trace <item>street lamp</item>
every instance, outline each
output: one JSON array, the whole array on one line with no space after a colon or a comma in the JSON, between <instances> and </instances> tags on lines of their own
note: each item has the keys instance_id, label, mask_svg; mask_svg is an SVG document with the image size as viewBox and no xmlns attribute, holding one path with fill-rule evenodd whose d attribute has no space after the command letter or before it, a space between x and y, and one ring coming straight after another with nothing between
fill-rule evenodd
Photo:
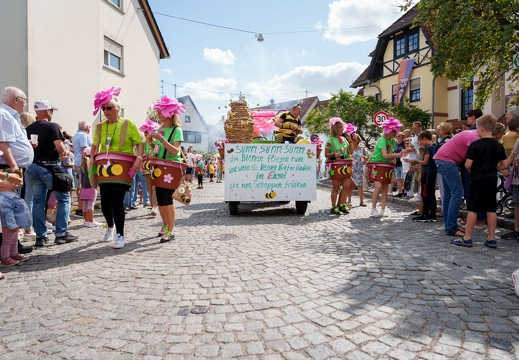
<instances>
[{"instance_id":1,"label":"street lamp","mask_svg":"<svg viewBox=\"0 0 519 360\"><path fill-rule=\"evenodd\" d=\"M263 42L264 40L263 36L260 32L260 34L256 35L257 41L259 42Z\"/></svg>"}]
</instances>

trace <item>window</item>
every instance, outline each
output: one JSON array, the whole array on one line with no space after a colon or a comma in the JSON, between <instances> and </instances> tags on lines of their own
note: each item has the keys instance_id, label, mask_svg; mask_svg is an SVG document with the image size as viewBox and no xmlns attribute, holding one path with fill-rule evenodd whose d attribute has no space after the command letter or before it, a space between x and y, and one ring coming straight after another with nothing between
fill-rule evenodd
<instances>
[{"instance_id":1,"label":"window","mask_svg":"<svg viewBox=\"0 0 519 360\"><path fill-rule=\"evenodd\" d=\"M117 8L122 9L122 0L109 0L112 4L116 6Z\"/></svg>"},{"instance_id":2,"label":"window","mask_svg":"<svg viewBox=\"0 0 519 360\"><path fill-rule=\"evenodd\" d=\"M190 116L185 116L185 123L190 123L191 121Z\"/></svg>"},{"instance_id":3,"label":"window","mask_svg":"<svg viewBox=\"0 0 519 360\"><path fill-rule=\"evenodd\" d=\"M420 78L415 78L417 79L411 79L410 82L410 101L412 102L421 100L421 89Z\"/></svg>"},{"instance_id":4,"label":"window","mask_svg":"<svg viewBox=\"0 0 519 360\"><path fill-rule=\"evenodd\" d=\"M394 57L396 58L403 57L411 53L418 52L419 50L419 34L417 30L415 32L408 34L401 35L395 38L394 43Z\"/></svg>"},{"instance_id":5,"label":"window","mask_svg":"<svg viewBox=\"0 0 519 360\"><path fill-rule=\"evenodd\" d=\"M109 39L105 37L104 40L104 65L119 72L122 72L122 46Z\"/></svg>"},{"instance_id":6,"label":"window","mask_svg":"<svg viewBox=\"0 0 519 360\"><path fill-rule=\"evenodd\" d=\"M400 57L405 55L406 54L406 50L405 47L406 41L405 36L404 38L398 39L396 40L395 47L395 57Z\"/></svg>"},{"instance_id":7,"label":"window","mask_svg":"<svg viewBox=\"0 0 519 360\"><path fill-rule=\"evenodd\" d=\"M470 86L467 90L461 91L461 117L459 117L465 120L466 120L466 115L468 111L472 109L473 105L473 81L472 81Z\"/></svg>"},{"instance_id":8,"label":"window","mask_svg":"<svg viewBox=\"0 0 519 360\"><path fill-rule=\"evenodd\" d=\"M381 95L382 94L379 93L375 94L375 101L381 101Z\"/></svg>"},{"instance_id":9,"label":"window","mask_svg":"<svg viewBox=\"0 0 519 360\"><path fill-rule=\"evenodd\" d=\"M183 132L184 138L184 142L191 143L201 143L202 141L202 135L199 133L198 133L186 131Z\"/></svg>"},{"instance_id":10,"label":"window","mask_svg":"<svg viewBox=\"0 0 519 360\"><path fill-rule=\"evenodd\" d=\"M408 40L408 47L407 51L408 53L412 53L418 51L418 33L413 33L415 34L409 35Z\"/></svg>"},{"instance_id":11,"label":"window","mask_svg":"<svg viewBox=\"0 0 519 360\"><path fill-rule=\"evenodd\" d=\"M396 104L396 102L398 91L398 84L395 84L391 85L391 92L392 96L391 99L392 104Z\"/></svg>"}]
</instances>

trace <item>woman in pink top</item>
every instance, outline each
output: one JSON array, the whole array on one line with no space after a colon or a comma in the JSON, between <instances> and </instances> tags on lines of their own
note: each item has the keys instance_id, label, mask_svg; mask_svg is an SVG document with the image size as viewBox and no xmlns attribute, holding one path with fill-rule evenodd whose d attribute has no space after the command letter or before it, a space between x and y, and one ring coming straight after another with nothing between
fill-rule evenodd
<instances>
[{"instance_id":1,"label":"woman in pink top","mask_svg":"<svg viewBox=\"0 0 519 360\"><path fill-rule=\"evenodd\" d=\"M459 171L458 166L465 158L466 153L471 143L479 139L476 130L468 130L459 133L454 136L438 150L434 157L437 167L437 172L441 174L444 190L443 207L443 211L446 235L455 236L464 236L463 230L458 228L457 221L461 202L463 195L463 187Z\"/></svg>"}]
</instances>

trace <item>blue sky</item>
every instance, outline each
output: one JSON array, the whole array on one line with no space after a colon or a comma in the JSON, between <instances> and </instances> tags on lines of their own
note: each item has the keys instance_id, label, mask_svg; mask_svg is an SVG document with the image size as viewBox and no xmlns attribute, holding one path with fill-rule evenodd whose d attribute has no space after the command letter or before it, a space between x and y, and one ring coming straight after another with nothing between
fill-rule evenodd
<instances>
[{"instance_id":1,"label":"blue sky","mask_svg":"<svg viewBox=\"0 0 519 360\"><path fill-rule=\"evenodd\" d=\"M148 0L152 9L172 58L161 61L161 78L164 82L164 93L174 97L176 84L176 97L190 95L204 119L209 123L215 123L227 113L225 106L240 93L244 94L250 106L267 105L271 99L280 102L317 95L322 100L327 99L341 88L352 91L349 87L370 62L368 55L375 48L377 35L402 15L393 0L342 0L334 1L312 0L264 0L259 2L220 0L198 0L182 1ZM244 31L229 30L176 19L171 16L233 28ZM259 43L255 36L263 33L264 41Z\"/></svg>"}]
</instances>

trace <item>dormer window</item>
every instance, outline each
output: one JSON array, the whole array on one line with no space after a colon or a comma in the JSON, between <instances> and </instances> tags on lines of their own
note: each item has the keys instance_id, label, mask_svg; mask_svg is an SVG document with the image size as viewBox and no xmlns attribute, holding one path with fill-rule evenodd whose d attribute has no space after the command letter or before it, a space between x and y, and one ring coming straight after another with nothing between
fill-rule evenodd
<instances>
[{"instance_id":1,"label":"dormer window","mask_svg":"<svg viewBox=\"0 0 519 360\"><path fill-rule=\"evenodd\" d=\"M394 57L396 58L403 57L409 54L414 53L419 51L419 36L418 31L415 31L411 33L405 33L395 38L394 43Z\"/></svg>"}]
</instances>

